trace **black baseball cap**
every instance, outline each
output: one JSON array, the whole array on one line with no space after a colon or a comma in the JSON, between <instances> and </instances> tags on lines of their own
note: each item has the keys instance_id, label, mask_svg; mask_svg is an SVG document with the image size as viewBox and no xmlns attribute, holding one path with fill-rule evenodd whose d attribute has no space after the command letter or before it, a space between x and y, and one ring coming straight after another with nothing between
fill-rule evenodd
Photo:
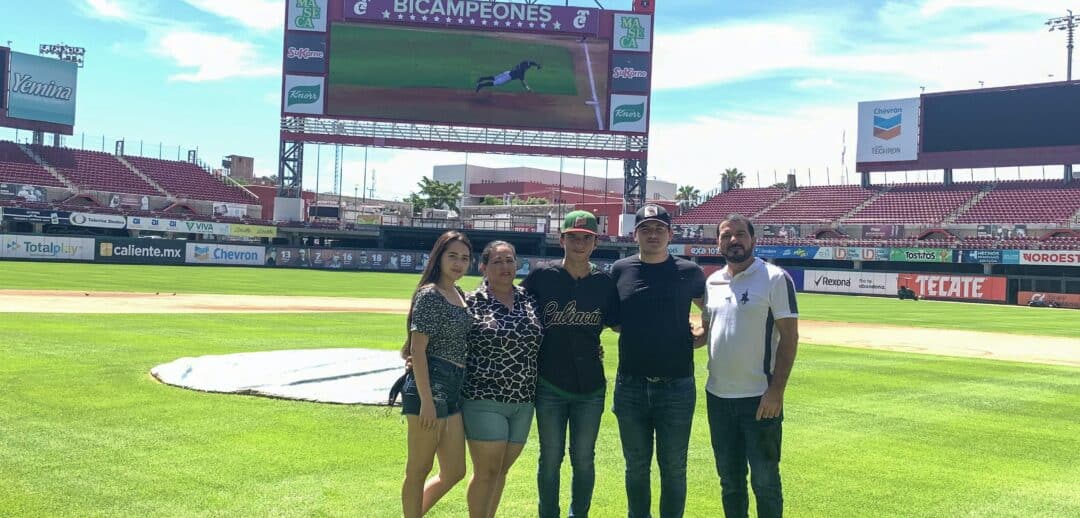
<instances>
[{"instance_id":1,"label":"black baseball cap","mask_svg":"<svg viewBox=\"0 0 1080 518\"><path fill-rule=\"evenodd\" d=\"M639 209L636 213L635 218L635 229L639 227L644 223L648 221L659 221L669 228L671 225L671 217L665 208L659 205L651 204L647 204Z\"/></svg>"}]
</instances>

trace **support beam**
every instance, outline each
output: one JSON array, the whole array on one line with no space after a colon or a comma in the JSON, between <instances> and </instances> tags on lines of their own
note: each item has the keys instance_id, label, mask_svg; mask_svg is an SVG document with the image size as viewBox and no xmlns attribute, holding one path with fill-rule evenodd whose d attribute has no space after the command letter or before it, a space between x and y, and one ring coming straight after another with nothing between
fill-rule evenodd
<instances>
[{"instance_id":1,"label":"support beam","mask_svg":"<svg viewBox=\"0 0 1080 518\"><path fill-rule=\"evenodd\" d=\"M646 159L628 159L624 161L624 197L626 205L626 213L629 214L635 213L639 208L645 204L647 197L647 183L648 175Z\"/></svg>"}]
</instances>

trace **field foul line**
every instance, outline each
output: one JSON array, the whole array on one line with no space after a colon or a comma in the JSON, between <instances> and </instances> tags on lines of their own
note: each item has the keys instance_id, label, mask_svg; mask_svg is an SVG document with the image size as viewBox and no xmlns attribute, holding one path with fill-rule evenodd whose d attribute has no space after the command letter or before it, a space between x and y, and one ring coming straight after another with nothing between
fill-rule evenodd
<instances>
[{"instance_id":1,"label":"field foul line","mask_svg":"<svg viewBox=\"0 0 1080 518\"><path fill-rule=\"evenodd\" d=\"M581 44L584 51L587 64L587 68L592 95L592 102L598 125L598 129L603 132L604 126L599 107L596 90L590 55L587 42L582 40Z\"/></svg>"}]
</instances>

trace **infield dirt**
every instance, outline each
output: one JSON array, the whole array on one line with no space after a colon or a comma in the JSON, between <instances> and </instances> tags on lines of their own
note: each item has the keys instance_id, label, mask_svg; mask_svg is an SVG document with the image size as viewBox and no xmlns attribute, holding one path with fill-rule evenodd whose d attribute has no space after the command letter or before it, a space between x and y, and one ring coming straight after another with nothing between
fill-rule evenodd
<instances>
[{"instance_id":1,"label":"infield dirt","mask_svg":"<svg viewBox=\"0 0 1080 518\"><path fill-rule=\"evenodd\" d=\"M409 301L405 299L188 294L18 290L0 290L0 313L163 314L194 313L298 313L343 312L402 314L407 313ZM1080 339L1062 337L1034 336L955 330L802 320L799 325L801 343L819 344L949 356L982 358L1080 367Z\"/></svg>"}]
</instances>

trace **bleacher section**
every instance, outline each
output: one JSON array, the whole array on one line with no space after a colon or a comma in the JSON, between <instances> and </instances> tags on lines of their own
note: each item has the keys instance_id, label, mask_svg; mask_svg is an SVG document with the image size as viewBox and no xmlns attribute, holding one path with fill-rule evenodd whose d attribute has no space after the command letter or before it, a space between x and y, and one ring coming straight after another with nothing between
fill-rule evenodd
<instances>
[{"instance_id":1,"label":"bleacher section","mask_svg":"<svg viewBox=\"0 0 1080 518\"><path fill-rule=\"evenodd\" d=\"M172 195L182 198L249 204L257 204L259 200L238 187L226 185L195 164L141 157L125 156L124 158L142 173L160 185Z\"/></svg>"},{"instance_id":2,"label":"bleacher section","mask_svg":"<svg viewBox=\"0 0 1080 518\"><path fill-rule=\"evenodd\" d=\"M778 205L767 210L754 220L760 223L831 223L859 206L875 195L878 191L850 185L848 186L815 186L802 188Z\"/></svg>"},{"instance_id":3,"label":"bleacher section","mask_svg":"<svg viewBox=\"0 0 1080 518\"><path fill-rule=\"evenodd\" d=\"M1031 181L999 182L989 193L955 219L957 224L998 224L1037 223L1066 224L1080 208L1080 184L1062 187L1061 180L1033 180Z\"/></svg>"},{"instance_id":4,"label":"bleacher section","mask_svg":"<svg viewBox=\"0 0 1080 518\"><path fill-rule=\"evenodd\" d=\"M714 223L719 219L736 212L749 216L754 215L773 204L788 194L787 190L776 188L749 188L732 190L725 193L711 198L687 213L674 218L673 223L680 224Z\"/></svg>"},{"instance_id":5,"label":"bleacher section","mask_svg":"<svg viewBox=\"0 0 1080 518\"><path fill-rule=\"evenodd\" d=\"M974 184L955 184L950 187L939 184L904 184L892 186L868 205L855 212L851 217L845 219L842 223L853 224L902 223L906 224L938 224L972 198L979 192L982 186Z\"/></svg>"},{"instance_id":6,"label":"bleacher section","mask_svg":"<svg viewBox=\"0 0 1080 518\"><path fill-rule=\"evenodd\" d=\"M112 155L100 152L84 151L48 146L32 145L30 149L63 176L80 188L90 190L145 195L162 195L162 193L129 170Z\"/></svg>"},{"instance_id":7,"label":"bleacher section","mask_svg":"<svg viewBox=\"0 0 1080 518\"><path fill-rule=\"evenodd\" d=\"M62 183L37 163L16 144L8 141L0 141L0 182L55 187L65 187Z\"/></svg>"}]
</instances>

